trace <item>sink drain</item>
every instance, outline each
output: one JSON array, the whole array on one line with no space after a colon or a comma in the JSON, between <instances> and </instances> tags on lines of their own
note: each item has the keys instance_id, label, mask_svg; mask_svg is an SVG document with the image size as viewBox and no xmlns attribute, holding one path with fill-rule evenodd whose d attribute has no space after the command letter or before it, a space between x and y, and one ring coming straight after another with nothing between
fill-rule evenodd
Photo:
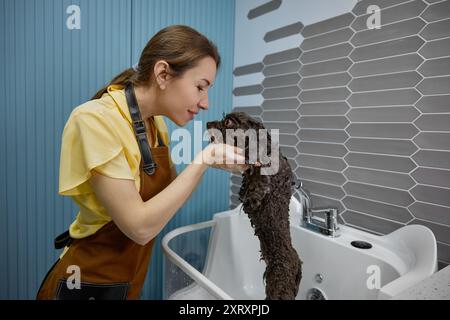
<instances>
[{"instance_id":1,"label":"sink drain","mask_svg":"<svg viewBox=\"0 0 450 320\"><path fill-rule=\"evenodd\" d=\"M353 246L360 249L368 249L372 248L372 244L369 243L364 241L352 241L351 244Z\"/></svg>"},{"instance_id":2,"label":"sink drain","mask_svg":"<svg viewBox=\"0 0 450 320\"><path fill-rule=\"evenodd\" d=\"M326 300L325 296L322 291L316 288L313 288L309 289L306 295L306 300Z\"/></svg>"}]
</instances>

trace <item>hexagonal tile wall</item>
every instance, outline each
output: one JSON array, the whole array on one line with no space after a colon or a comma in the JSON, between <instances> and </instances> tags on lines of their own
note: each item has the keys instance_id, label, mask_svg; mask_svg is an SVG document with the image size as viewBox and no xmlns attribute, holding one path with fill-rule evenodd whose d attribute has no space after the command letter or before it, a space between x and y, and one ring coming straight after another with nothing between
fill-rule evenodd
<instances>
[{"instance_id":1,"label":"hexagonal tile wall","mask_svg":"<svg viewBox=\"0 0 450 320\"><path fill-rule=\"evenodd\" d=\"M305 39L295 47L265 56L261 62L236 68L235 76L261 72L265 80L252 86L235 88L234 95L262 94L262 105L237 108L263 121L267 128L279 128L281 150L288 157L296 175L311 194L314 206L335 206L339 208L341 222L376 234L387 234L406 224L423 224L432 229L437 238L440 267L450 262L450 1L400 0L364 0L358 2L351 12L309 25L304 26L300 21L275 30L268 30L264 38L267 42L300 33ZM366 11L368 5L379 5L382 23L381 29L368 29L366 23L369 16ZM234 175L231 179L231 207L239 203L237 193L242 177Z\"/></svg>"}]
</instances>

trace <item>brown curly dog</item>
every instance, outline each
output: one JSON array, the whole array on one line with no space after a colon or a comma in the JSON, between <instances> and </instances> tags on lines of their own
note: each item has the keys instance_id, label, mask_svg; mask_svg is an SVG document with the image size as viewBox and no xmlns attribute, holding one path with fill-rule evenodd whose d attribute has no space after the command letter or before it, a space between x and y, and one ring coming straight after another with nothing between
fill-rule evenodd
<instances>
[{"instance_id":1,"label":"brown curly dog","mask_svg":"<svg viewBox=\"0 0 450 320\"><path fill-rule=\"evenodd\" d=\"M276 160L279 161L278 171L271 175L260 174L262 169L272 164L261 164L258 154L256 163L249 163L250 156L249 151L249 143L245 139L245 157L249 167L243 174L243 179L239 194L240 200L243 204L243 210L249 217L256 236L260 239L261 257L266 263L266 269L263 276L266 288L266 299L280 299L284 300L295 299L298 292L302 274L302 262L299 257L291 242L289 216L289 206L292 193L293 175L291 168L286 158L279 152ZM238 134L231 143L225 140L227 130L235 130L240 129L244 131L251 129L258 131L265 128L262 123L241 112L234 112L227 115L220 121L207 122L207 129L222 134L221 140L215 135L211 133L211 142L224 142L238 146ZM268 145L264 147L269 157L271 152L271 136L267 132L266 139ZM259 148L259 135L257 135L258 141Z\"/></svg>"}]
</instances>

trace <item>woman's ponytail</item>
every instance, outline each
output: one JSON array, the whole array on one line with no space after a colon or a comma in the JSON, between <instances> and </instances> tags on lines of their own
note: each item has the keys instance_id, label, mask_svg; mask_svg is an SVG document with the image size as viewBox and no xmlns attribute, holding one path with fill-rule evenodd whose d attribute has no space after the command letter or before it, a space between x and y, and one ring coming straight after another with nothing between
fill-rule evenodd
<instances>
[{"instance_id":1,"label":"woman's ponytail","mask_svg":"<svg viewBox=\"0 0 450 320\"><path fill-rule=\"evenodd\" d=\"M128 68L118 75L113 79L111 81L108 85L104 87L95 94L91 99L92 100L98 99L100 98L107 92L107 88L111 85L122 85L126 86L129 84L135 82L133 81L137 72L132 68Z\"/></svg>"}]
</instances>

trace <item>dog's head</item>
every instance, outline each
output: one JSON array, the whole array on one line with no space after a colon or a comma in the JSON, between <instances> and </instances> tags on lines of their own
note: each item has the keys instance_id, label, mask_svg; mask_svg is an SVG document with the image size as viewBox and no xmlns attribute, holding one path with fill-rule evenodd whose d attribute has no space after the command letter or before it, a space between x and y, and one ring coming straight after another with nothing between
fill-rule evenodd
<instances>
[{"instance_id":1,"label":"dog's head","mask_svg":"<svg viewBox=\"0 0 450 320\"><path fill-rule=\"evenodd\" d=\"M224 116L222 120L218 121L212 121L207 123L207 128L210 133L210 139L212 143L216 143L220 142L238 146L238 139L245 143L244 146L246 163L249 163L249 150L250 142L249 144L250 135L248 135L249 131L250 130L257 134L255 135L256 141L259 149L260 130L265 129L263 124L247 114L243 112L232 112ZM271 146L271 141L270 134L267 132L265 136L267 140L266 152L270 157ZM227 130L229 135L231 131L237 133L232 135L234 137L232 141L227 141ZM216 136L220 134L220 137Z\"/></svg>"}]
</instances>

